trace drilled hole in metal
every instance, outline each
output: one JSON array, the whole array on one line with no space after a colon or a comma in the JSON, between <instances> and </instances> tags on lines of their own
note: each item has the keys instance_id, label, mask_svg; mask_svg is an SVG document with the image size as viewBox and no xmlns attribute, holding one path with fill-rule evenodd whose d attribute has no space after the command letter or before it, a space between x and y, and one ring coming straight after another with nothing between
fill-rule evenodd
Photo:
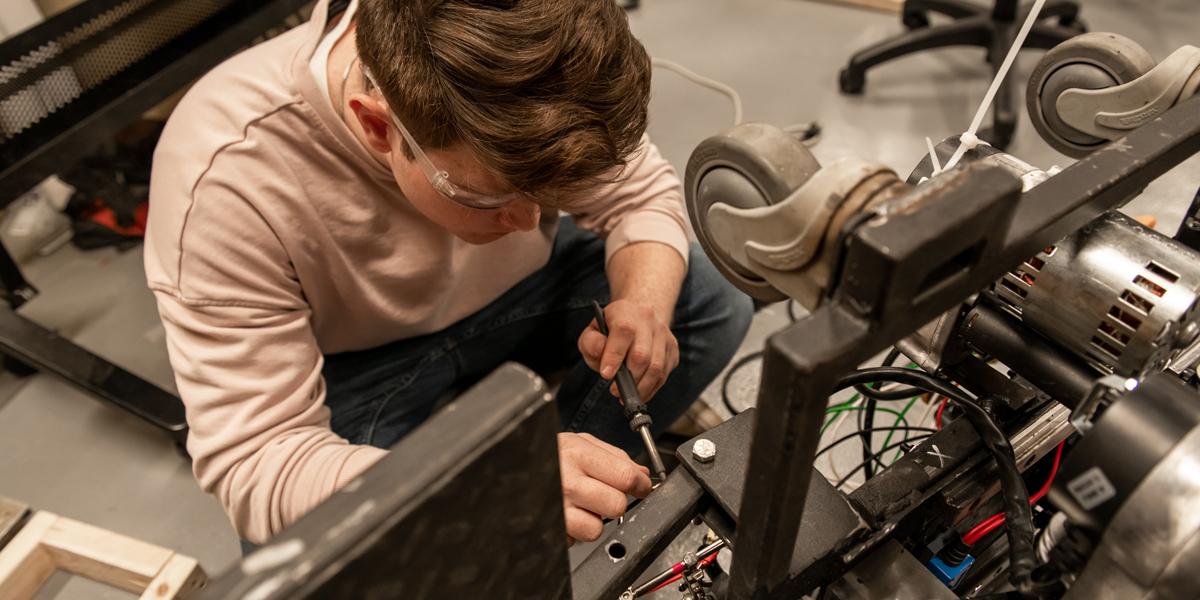
<instances>
[{"instance_id":1,"label":"drilled hole in metal","mask_svg":"<svg viewBox=\"0 0 1200 600\"><path fill-rule=\"evenodd\" d=\"M626 557L627 551L624 545L618 541L611 541L606 547L606 551L609 557L615 562L621 561Z\"/></svg>"}]
</instances>

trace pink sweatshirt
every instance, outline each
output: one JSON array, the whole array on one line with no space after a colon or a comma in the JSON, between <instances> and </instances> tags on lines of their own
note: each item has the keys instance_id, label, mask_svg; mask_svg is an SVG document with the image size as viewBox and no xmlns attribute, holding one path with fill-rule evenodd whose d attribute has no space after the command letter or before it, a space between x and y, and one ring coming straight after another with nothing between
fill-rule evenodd
<instances>
[{"instance_id":1,"label":"pink sweatshirt","mask_svg":"<svg viewBox=\"0 0 1200 600\"><path fill-rule=\"evenodd\" d=\"M331 431L322 375L323 354L365 349L442 329L480 309L548 262L558 217L548 214L536 230L512 234L485 246L469 246L422 217L400 193L389 172L372 160L334 111L309 70L309 62L326 25L326 0L320 1L310 22L233 57L198 81L170 118L154 157L145 267L167 334L169 354L190 427L188 446L200 486L219 497L240 536L261 543L300 517L383 456L385 450L351 444ZM574 213L576 224L605 238L608 257L631 242L652 241L668 244L688 259L679 178L648 140L630 162L626 180L600 188Z\"/></svg>"}]
</instances>

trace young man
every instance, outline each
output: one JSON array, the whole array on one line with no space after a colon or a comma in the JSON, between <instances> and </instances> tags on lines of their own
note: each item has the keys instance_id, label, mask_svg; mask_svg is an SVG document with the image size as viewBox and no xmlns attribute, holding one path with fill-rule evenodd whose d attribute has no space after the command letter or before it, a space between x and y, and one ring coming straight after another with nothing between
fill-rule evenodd
<instances>
[{"instance_id":1,"label":"young man","mask_svg":"<svg viewBox=\"0 0 1200 600\"><path fill-rule=\"evenodd\" d=\"M199 483L221 500L241 537L261 544L354 478L430 415L438 401L483 377L506 360L519 360L541 371L567 371L557 399L564 431L558 439L568 535L594 540L604 518L624 513L626 494L645 495L651 482L627 453L640 449L607 382L623 359L628 362L660 432L680 416L729 359L749 326L750 301L732 289L687 240L677 175L644 135L650 76L649 59L613 0L358 0L336 7L319 1L310 23L235 56L197 83L172 115L155 154L145 266L167 334L170 356L191 429L188 444ZM607 304L608 338L598 332L589 306L593 298Z\"/></svg>"}]
</instances>

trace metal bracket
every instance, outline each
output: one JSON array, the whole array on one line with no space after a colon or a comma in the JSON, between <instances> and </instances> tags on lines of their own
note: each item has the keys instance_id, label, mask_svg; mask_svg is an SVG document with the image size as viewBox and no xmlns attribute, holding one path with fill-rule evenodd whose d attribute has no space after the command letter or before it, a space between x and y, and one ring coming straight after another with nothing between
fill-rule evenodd
<instances>
[{"instance_id":1,"label":"metal bracket","mask_svg":"<svg viewBox=\"0 0 1200 600\"><path fill-rule=\"evenodd\" d=\"M1093 420L1099 408L1110 404L1122 395L1137 388L1138 380L1116 375L1109 375L1101 378L1095 382L1091 391L1072 413L1070 419L1071 423L1079 433L1085 434L1092 429Z\"/></svg>"}]
</instances>

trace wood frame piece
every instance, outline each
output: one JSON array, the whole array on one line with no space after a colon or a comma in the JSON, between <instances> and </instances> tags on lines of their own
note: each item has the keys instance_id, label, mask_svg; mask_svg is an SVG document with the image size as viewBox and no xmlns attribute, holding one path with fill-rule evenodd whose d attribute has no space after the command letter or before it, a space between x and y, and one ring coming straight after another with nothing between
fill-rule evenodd
<instances>
[{"instance_id":1,"label":"wood frame piece","mask_svg":"<svg viewBox=\"0 0 1200 600\"><path fill-rule=\"evenodd\" d=\"M0 552L0 600L30 600L57 569L133 593L141 593L140 600L162 600L183 598L203 586L208 579L196 560L164 548L44 511L34 513L25 525Z\"/></svg>"}]
</instances>

